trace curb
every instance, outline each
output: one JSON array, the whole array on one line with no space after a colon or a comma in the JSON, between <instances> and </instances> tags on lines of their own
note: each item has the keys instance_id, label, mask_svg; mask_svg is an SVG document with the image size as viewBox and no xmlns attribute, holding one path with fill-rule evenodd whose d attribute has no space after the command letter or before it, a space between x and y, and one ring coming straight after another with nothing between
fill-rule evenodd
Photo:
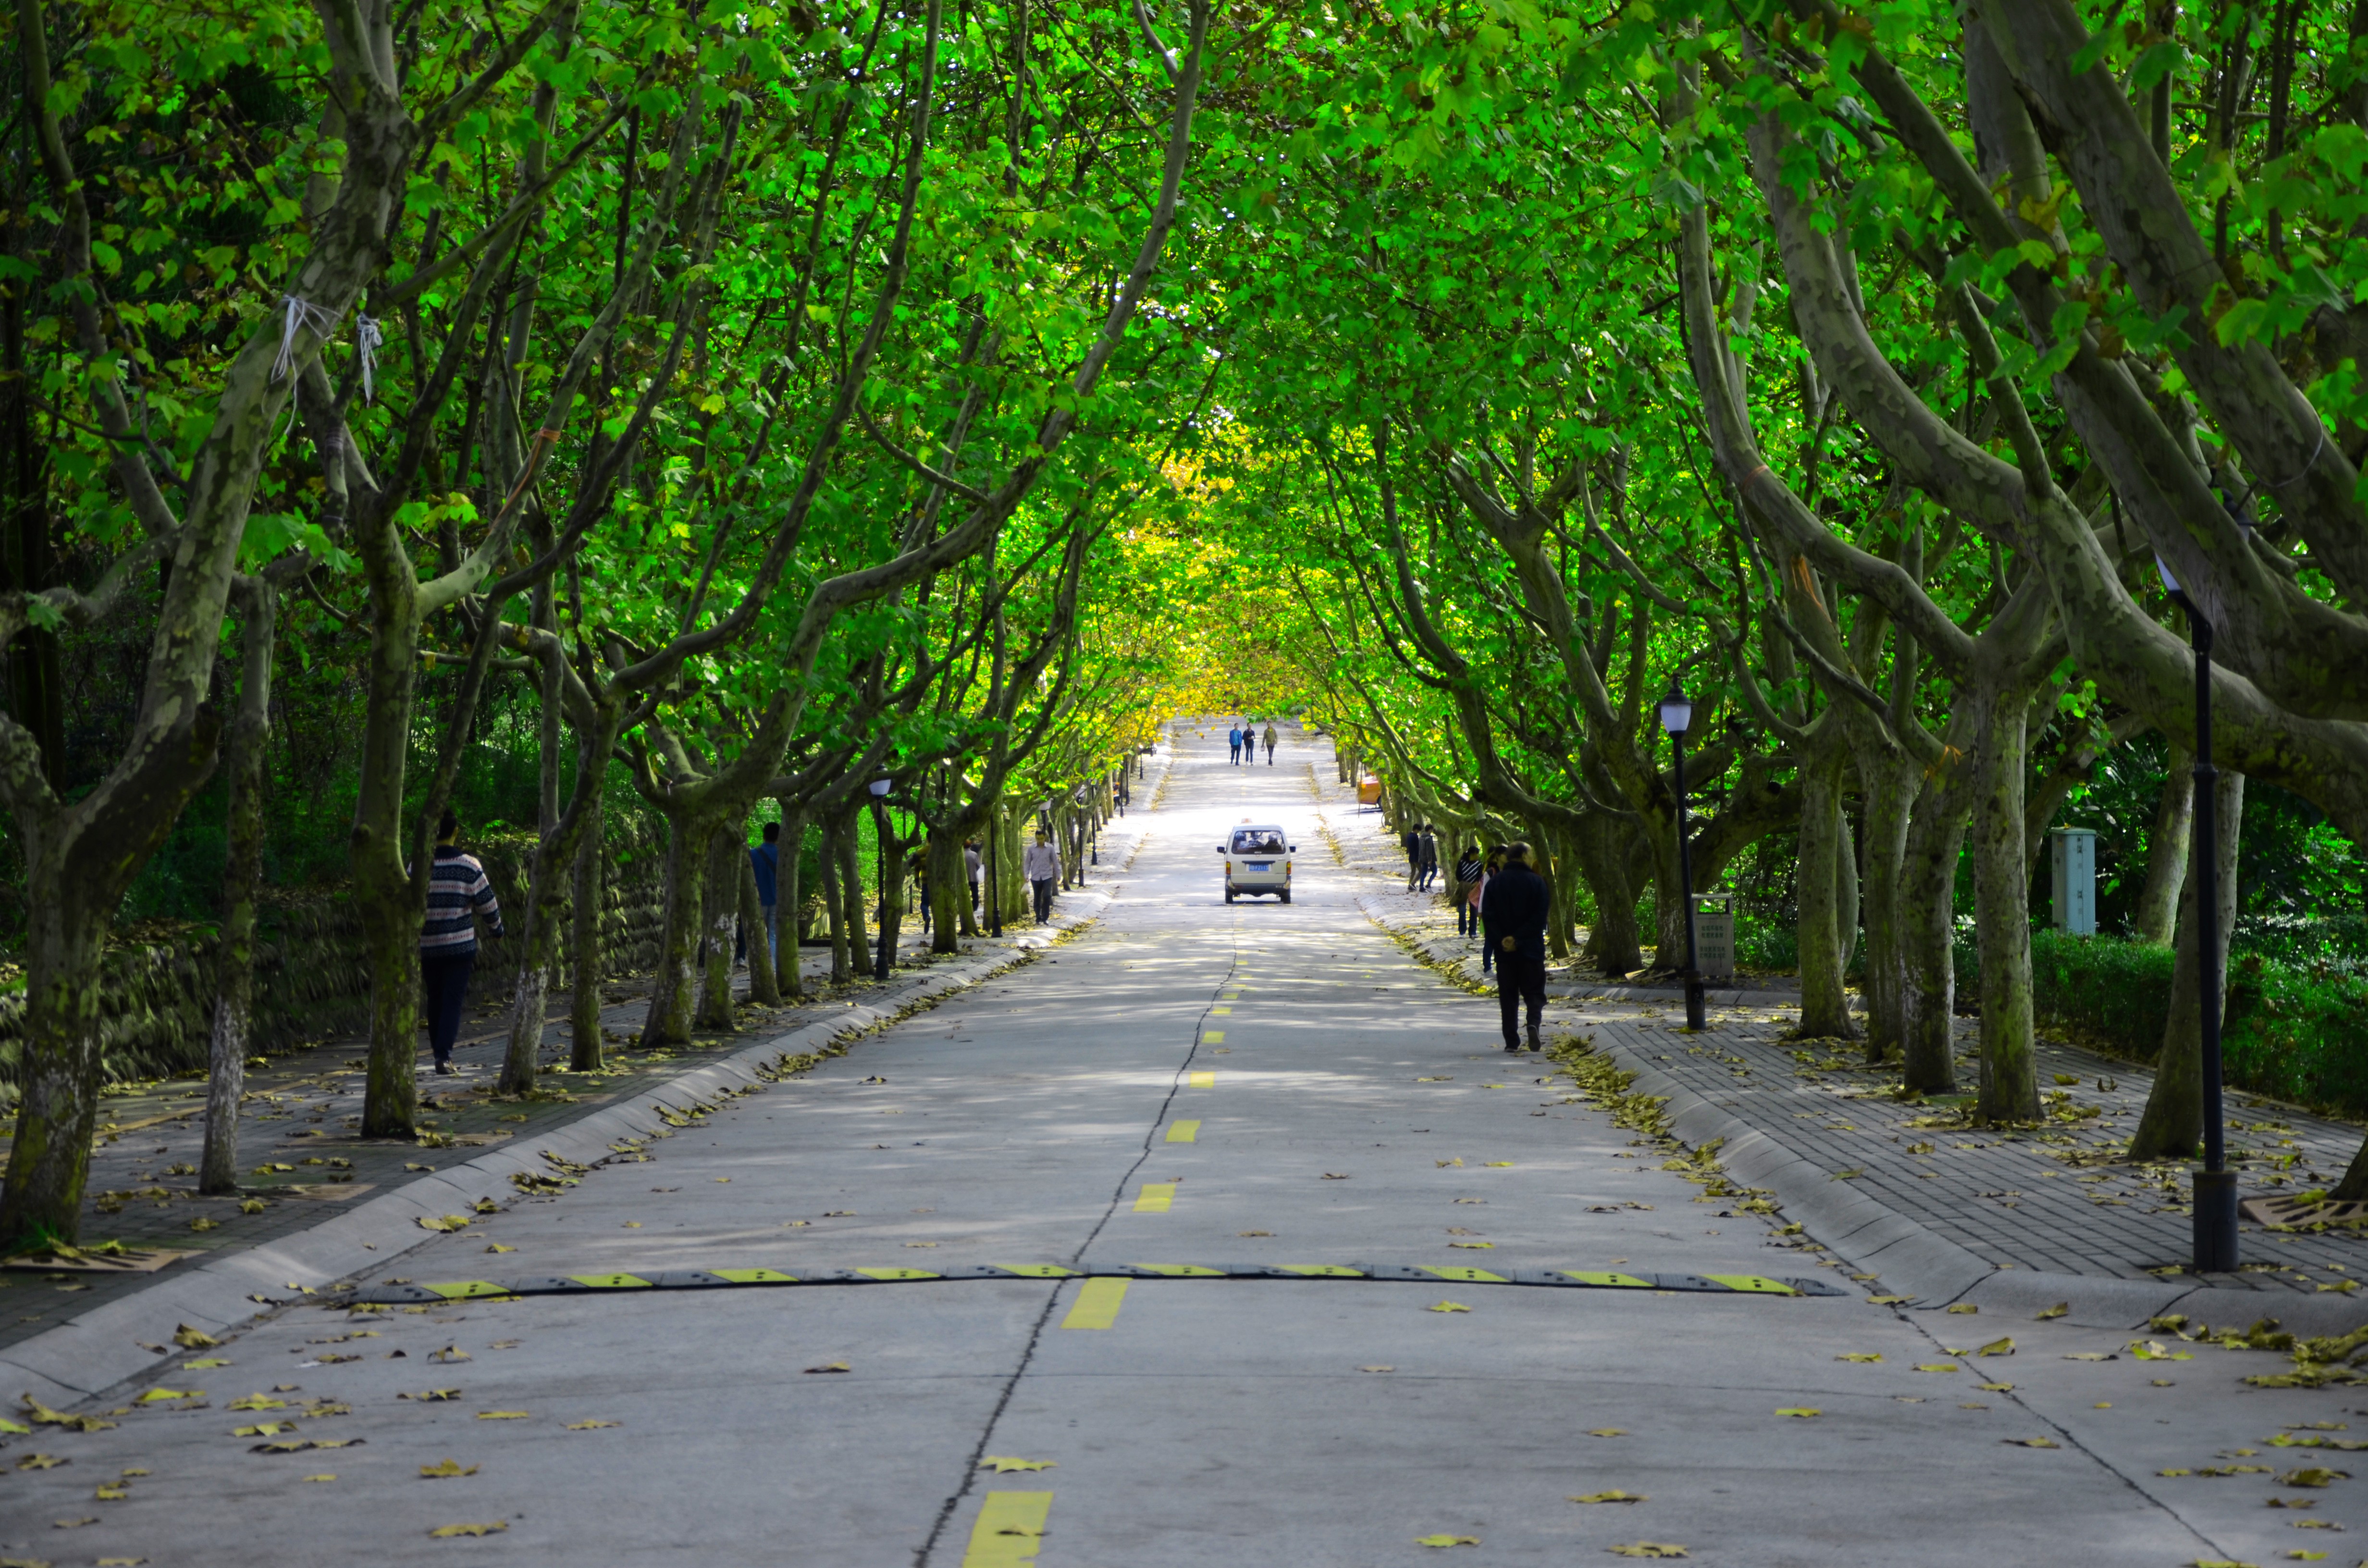
<instances>
[{"instance_id":1,"label":"curb","mask_svg":"<svg viewBox=\"0 0 2368 1568\"><path fill-rule=\"evenodd\" d=\"M1629 1048L1606 1040L1596 1046L1634 1076L1636 1090L1662 1098L1672 1135L1694 1148L1723 1139L1718 1162L1738 1184L1769 1189L1786 1217L1857 1273L1880 1274L1886 1291L1911 1298L1910 1308L1930 1311L1966 1302L2003 1315L2031 1316L2062 1304L2066 1325L2123 1330L2145 1327L2153 1317L2176 1312L2217 1326L2247 1325L2267 1316L2300 1336L2342 1335L2362 1327L2368 1302L2182 1280L2141 1279L2002 1268L1846 1183L1822 1166L1786 1149L1752 1124L1714 1105ZM1358 904L1377 926L1411 941L1456 980L1477 983L1462 953L1399 930L1368 893L1358 893ZM1648 990L1628 996L1607 987L1584 1000L1663 1000L1663 994ZM1735 993L1747 1006L1782 994Z\"/></svg>"},{"instance_id":2,"label":"curb","mask_svg":"<svg viewBox=\"0 0 2368 1568\"><path fill-rule=\"evenodd\" d=\"M298 1233L157 1278L157 1282L12 1346L0 1358L0 1375L49 1403L68 1405L147 1374L186 1351L161 1358L140 1342L167 1344L182 1324L220 1337L259 1317L363 1271L380 1269L439 1235L416 1224L484 1199L514 1197L507 1178L516 1171L544 1171L542 1162L523 1149L506 1145L464 1163L407 1183ZM1115 896L1100 887L1065 895L1074 912L1055 918L1060 929L1016 937L1018 949L937 971L890 1008L851 1004L845 1012L757 1043L556 1129L536 1141L536 1146L588 1166L611 1156L611 1141L662 1131L659 1103L709 1098L718 1090L759 1084L758 1065L871 1032L905 1013L1003 971L1099 916Z\"/></svg>"}]
</instances>

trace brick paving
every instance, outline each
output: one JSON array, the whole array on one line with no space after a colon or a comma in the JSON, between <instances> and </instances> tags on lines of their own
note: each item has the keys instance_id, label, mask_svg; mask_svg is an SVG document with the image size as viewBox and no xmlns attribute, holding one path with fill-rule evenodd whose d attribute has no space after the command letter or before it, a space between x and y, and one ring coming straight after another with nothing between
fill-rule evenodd
<instances>
[{"instance_id":1,"label":"brick paving","mask_svg":"<svg viewBox=\"0 0 2368 1568\"><path fill-rule=\"evenodd\" d=\"M1644 1058L1715 1106L1930 1231L2003 1267L2131 1278L2176 1278L2192 1248L2188 1162L2133 1164L2120 1157L2153 1084L2151 1070L2043 1035L2037 1056L2048 1121L2044 1130L2003 1131L1964 1126L1961 1111L1977 1077L1975 1020L1958 1020L1959 1097L1915 1102L1897 1099L1897 1068L1863 1066L1857 1042L1780 1040L1799 1019L1770 979L1746 978L1756 1005L1713 1005L1703 1035L1685 1035L1681 1001L1580 999L1597 990L1572 974L1571 997L1554 1010L1572 1025ZM2328 1187L2338 1181L2362 1141L2362 1128L2234 1091L2227 1096L2229 1153L2247 1198ZM1477 945L1455 937L1452 914L1437 896L1406 893L1403 857L1372 812L1357 812L1352 790L1317 770L1310 784L1344 863L1371 880L1366 900L1392 928L1421 944L1434 960L1456 968ZM2219 1282L2302 1292L2358 1290L2368 1272L2368 1244L2354 1232L2274 1233L2246 1221L2243 1275Z\"/></svg>"}]
</instances>

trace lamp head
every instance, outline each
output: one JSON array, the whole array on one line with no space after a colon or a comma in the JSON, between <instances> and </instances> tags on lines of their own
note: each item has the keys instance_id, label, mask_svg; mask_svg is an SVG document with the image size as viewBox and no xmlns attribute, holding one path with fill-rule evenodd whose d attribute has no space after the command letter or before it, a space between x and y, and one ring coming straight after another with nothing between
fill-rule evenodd
<instances>
[{"instance_id":1,"label":"lamp head","mask_svg":"<svg viewBox=\"0 0 2368 1568\"><path fill-rule=\"evenodd\" d=\"M2180 586L2166 562L2157 554L2155 558L2160 578L2167 592L2171 595L2176 596L2181 592Z\"/></svg>"},{"instance_id":2,"label":"lamp head","mask_svg":"<svg viewBox=\"0 0 2368 1568\"><path fill-rule=\"evenodd\" d=\"M893 787L893 779L885 775L871 781L868 786L869 791L875 799L883 798L888 794Z\"/></svg>"},{"instance_id":3,"label":"lamp head","mask_svg":"<svg viewBox=\"0 0 2368 1568\"><path fill-rule=\"evenodd\" d=\"M1673 676L1668 691L1658 703L1658 716L1666 732L1674 736L1684 734L1690 727L1693 706L1677 679Z\"/></svg>"}]
</instances>

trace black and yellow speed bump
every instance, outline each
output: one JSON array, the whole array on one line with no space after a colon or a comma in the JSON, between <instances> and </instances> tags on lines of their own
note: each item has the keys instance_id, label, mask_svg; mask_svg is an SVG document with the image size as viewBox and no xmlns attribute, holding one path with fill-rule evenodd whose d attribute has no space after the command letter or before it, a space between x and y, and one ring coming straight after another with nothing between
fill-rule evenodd
<instances>
[{"instance_id":1,"label":"black and yellow speed bump","mask_svg":"<svg viewBox=\"0 0 2368 1568\"><path fill-rule=\"evenodd\" d=\"M1050 1264L969 1265L927 1269L907 1267L767 1268L755 1267L529 1277L503 1280L387 1283L360 1289L351 1299L357 1305L403 1305L486 1298L663 1290L706 1290L799 1286L841 1286L1020 1278L1050 1279L1124 1278L1330 1279L1800 1297L1850 1294L1827 1280L1740 1275L1642 1274L1568 1268L1491 1270L1475 1267L1372 1264L1139 1263L1072 1268Z\"/></svg>"}]
</instances>

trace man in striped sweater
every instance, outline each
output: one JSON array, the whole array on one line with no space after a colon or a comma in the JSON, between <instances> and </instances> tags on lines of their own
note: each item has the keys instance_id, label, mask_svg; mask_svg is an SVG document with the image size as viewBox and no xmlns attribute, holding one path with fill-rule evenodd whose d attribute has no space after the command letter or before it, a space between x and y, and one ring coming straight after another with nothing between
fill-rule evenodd
<instances>
[{"instance_id":1,"label":"man in striped sweater","mask_svg":"<svg viewBox=\"0 0 2368 1568\"><path fill-rule=\"evenodd\" d=\"M477 950L473 915L482 915L489 923L492 936L506 936L496 898L481 862L457 846L458 820L449 809L441 816L428 882L426 915L420 943L421 967L427 999L427 1019L437 1074L452 1076L451 1055Z\"/></svg>"}]
</instances>

